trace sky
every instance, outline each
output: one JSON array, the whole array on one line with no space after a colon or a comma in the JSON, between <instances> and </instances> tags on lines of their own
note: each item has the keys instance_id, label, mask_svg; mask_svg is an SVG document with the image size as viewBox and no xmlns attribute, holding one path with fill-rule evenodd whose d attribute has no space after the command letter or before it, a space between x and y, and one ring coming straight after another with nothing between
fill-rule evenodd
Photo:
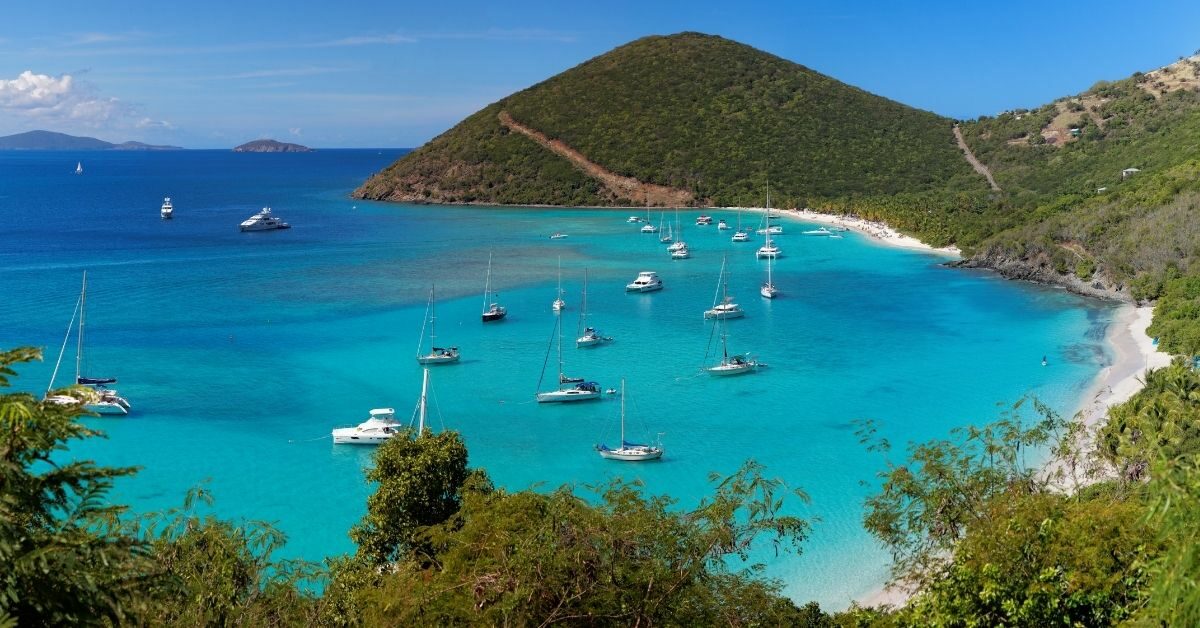
<instances>
[{"instance_id":1,"label":"sky","mask_svg":"<svg viewBox=\"0 0 1200 628\"><path fill-rule=\"evenodd\" d=\"M876 94L954 118L971 118L1020 107L1033 107L1088 88L1100 79L1117 79L1165 65L1200 50L1200 1L1139 2L1096 0L1087 3L960 1L907 2L885 1L651 1L562 2L408 1L208 0L204 2L57 0L50 2L14 2L0 8L0 136L41 128L117 142L134 140L196 148L223 148L266 137L318 147L417 147L483 106L644 35L697 31L720 35L775 54Z\"/></svg>"}]
</instances>

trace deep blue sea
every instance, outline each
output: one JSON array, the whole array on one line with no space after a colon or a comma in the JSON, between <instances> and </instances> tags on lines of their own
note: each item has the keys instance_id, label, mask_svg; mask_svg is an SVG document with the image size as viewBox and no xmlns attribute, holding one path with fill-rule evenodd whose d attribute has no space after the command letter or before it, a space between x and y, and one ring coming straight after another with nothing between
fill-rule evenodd
<instances>
[{"instance_id":1,"label":"deep blue sea","mask_svg":"<svg viewBox=\"0 0 1200 628\"><path fill-rule=\"evenodd\" d=\"M673 262L657 238L624 221L631 211L406 206L352 200L349 191L402 153L394 150L328 150L305 154L237 154L226 151L71 153L0 152L0 346L44 346L47 361L21 369L19 388L44 391L79 292L81 271L89 271L87 361L92 375L115 376L135 411L126 418L88 419L109 436L74 446L68 455L142 468L136 478L120 483L115 498L143 512L177 506L189 488L206 482L220 515L271 521L289 536L287 555L314 559L354 550L346 531L364 513L370 450L330 444L329 429L363 420L371 407L391 406L407 418L420 390L421 369L414 360L431 283L437 282L438 341L462 347L463 361L432 371L433 426L462 432L473 463L509 489L592 484L620 475L693 506L709 489L709 472L730 473L751 457L812 499L794 510L817 520L800 556L761 555L792 597L838 608L877 587L886 577L887 554L861 528L862 501L882 461L857 443L855 420L874 418L894 445L945 436L952 427L995 419L1003 406L1031 393L1069 414L1109 356L1102 339L1113 308L1057 290L944 267L937 255L885 247L851 232L843 240L801 236L802 224L786 221L775 277L783 295L772 303L758 296L766 265L753 257L758 243L731 244L730 232L692 225L695 212L681 213L693 258ZM641 465L601 460L593 444L618 441L616 398L565 407L532 403L556 321L551 309L560 258L567 297L565 371L614 388L627 381L630 436L663 439L665 460ZM723 259L728 258L731 292L748 313L727 326L731 351L751 351L771 366L756 374L720 380L699 374L713 333L701 316L713 300ZM585 267L591 321L616 340L591 351L572 348ZM494 257L492 281L511 314L505 323L482 325L479 316L489 251ZM294 226L286 231L240 234L237 224L265 205ZM622 289L641 269L659 271L667 286L662 292L635 296ZM159 220L163 196L174 200L175 219ZM60 384L69 381L75 351L69 347ZM734 211L712 211L713 216L737 222Z\"/></svg>"}]
</instances>

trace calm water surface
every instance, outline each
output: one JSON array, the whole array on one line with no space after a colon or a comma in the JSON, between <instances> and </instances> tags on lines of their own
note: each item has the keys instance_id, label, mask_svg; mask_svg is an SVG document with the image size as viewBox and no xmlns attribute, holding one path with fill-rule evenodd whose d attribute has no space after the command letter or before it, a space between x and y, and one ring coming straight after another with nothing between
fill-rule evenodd
<instances>
[{"instance_id":1,"label":"calm water surface","mask_svg":"<svg viewBox=\"0 0 1200 628\"><path fill-rule=\"evenodd\" d=\"M398 151L328 151L305 154L238 154L222 151L154 153L0 153L0 346L45 346L48 360L21 370L20 386L41 390L48 380L79 290L81 270L89 270L88 363L92 374L117 376L135 411L126 419L90 419L110 437L74 446L71 455L143 468L136 478L120 484L116 497L142 511L176 506L188 488L207 482L220 515L271 521L289 536L287 554L315 560L354 549L346 531L362 516L370 489L362 479L370 451L330 444L330 427L361 421L372 407L391 406L407 417L418 395L421 373L414 359L430 286L437 282L439 342L461 347L463 361L432 372L433 426L461 430L476 464L509 488L594 484L619 475L692 506L709 490L708 472L730 473L751 458L813 499L793 510L816 521L802 556L761 555L794 598L842 608L886 577L886 555L861 528L862 500L882 461L857 443L854 421L871 417L894 444L945 436L952 427L994 419L1003 405L1032 393L1070 413L1108 356L1102 340L1113 309L1055 290L942 267L934 255L881 247L854 233L841 240L801 236L802 224L786 221L775 277L783 295L772 303L757 295L766 264L753 258L757 243L731 244L730 232L692 225L693 212L681 215L693 259L672 262L657 238L624 221L629 211L422 207L352 201L347 194L367 176L395 159ZM553 334L556 269L560 259L567 296L565 370L614 388L626 379L631 436L662 440L668 454L660 463L633 465L600 460L591 447L618 440L616 399L567 407L532 403ZM758 374L725 380L699 375L714 335L700 314L711 305L724 258L730 267L730 290L748 314L727 326L731 351L752 351L771 366ZM573 349L585 267L591 321L617 340L596 350ZM495 254L492 278L510 312L507 322L484 327L479 319L488 252ZM242 234L236 224L267 204L295 227L287 231ZM633 296L622 289L642 269L659 271L668 287L660 293ZM163 196L174 199L175 220L158 219ZM708 212L736 225L736 211Z\"/></svg>"}]
</instances>

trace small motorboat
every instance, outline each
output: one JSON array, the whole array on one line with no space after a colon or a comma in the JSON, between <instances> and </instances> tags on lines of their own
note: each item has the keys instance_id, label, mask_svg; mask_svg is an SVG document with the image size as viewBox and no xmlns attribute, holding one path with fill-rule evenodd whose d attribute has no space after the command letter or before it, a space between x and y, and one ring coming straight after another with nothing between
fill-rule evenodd
<instances>
[{"instance_id":1,"label":"small motorboat","mask_svg":"<svg viewBox=\"0 0 1200 628\"><path fill-rule=\"evenodd\" d=\"M640 223L643 219L639 216L633 215L627 219L627 223Z\"/></svg>"},{"instance_id":2,"label":"small motorboat","mask_svg":"<svg viewBox=\"0 0 1200 628\"><path fill-rule=\"evenodd\" d=\"M701 214L703 215L698 216L696 220L696 225L712 225L713 220L710 216Z\"/></svg>"},{"instance_id":3,"label":"small motorboat","mask_svg":"<svg viewBox=\"0 0 1200 628\"><path fill-rule=\"evenodd\" d=\"M554 240L567 238L569 236L560 232L556 232L549 236L550 239Z\"/></svg>"},{"instance_id":4,"label":"small motorboat","mask_svg":"<svg viewBox=\"0 0 1200 628\"><path fill-rule=\"evenodd\" d=\"M720 219L717 224L717 228L720 230L727 230L731 229L724 219Z\"/></svg>"},{"instance_id":5,"label":"small motorboat","mask_svg":"<svg viewBox=\"0 0 1200 628\"><path fill-rule=\"evenodd\" d=\"M820 227L820 228L812 230L808 230L803 232L804 235L813 236L830 236L833 232L828 229L824 227Z\"/></svg>"}]
</instances>

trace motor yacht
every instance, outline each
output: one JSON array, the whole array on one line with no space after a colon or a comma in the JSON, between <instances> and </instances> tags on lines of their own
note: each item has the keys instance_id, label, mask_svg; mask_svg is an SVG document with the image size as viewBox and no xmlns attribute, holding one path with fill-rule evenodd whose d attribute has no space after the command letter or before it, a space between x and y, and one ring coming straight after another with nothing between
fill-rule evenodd
<instances>
[{"instance_id":1,"label":"motor yacht","mask_svg":"<svg viewBox=\"0 0 1200 628\"><path fill-rule=\"evenodd\" d=\"M347 444L378 445L387 441L400 432L402 425L394 416L394 408L378 408L369 411L369 418L356 426L335 428L331 432L334 444Z\"/></svg>"},{"instance_id":2,"label":"motor yacht","mask_svg":"<svg viewBox=\"0 0 1200 628\"><path fill-rule=\"evenodd\" d=\"M173 216L173 207L170 197L165 197L160 209L160 214L162 219L171 219Z\"/></svg>"},{"instance_id":3,"label":"motor yacht","mask_svg":"<svg viewBox=\"0 0 1200 628\"><path fill-rule=\"evenodd\" d=\"M290 228L290 225L272 214L270 207L265 207L253 216L243 221L240 225L240 230L243 232L273 230Z\"/></svg>"},{"instance_id":4,"label":"motor yacht","mask_svg":"<svg viewBox=\"0 0 1200 628\"><path fill-rule=\"evenodd\" d=\"M649 292L663 289L663 283L655 271L641 271L636 279L625 287L627 292Z\"/></svg>"}]
</instances>

